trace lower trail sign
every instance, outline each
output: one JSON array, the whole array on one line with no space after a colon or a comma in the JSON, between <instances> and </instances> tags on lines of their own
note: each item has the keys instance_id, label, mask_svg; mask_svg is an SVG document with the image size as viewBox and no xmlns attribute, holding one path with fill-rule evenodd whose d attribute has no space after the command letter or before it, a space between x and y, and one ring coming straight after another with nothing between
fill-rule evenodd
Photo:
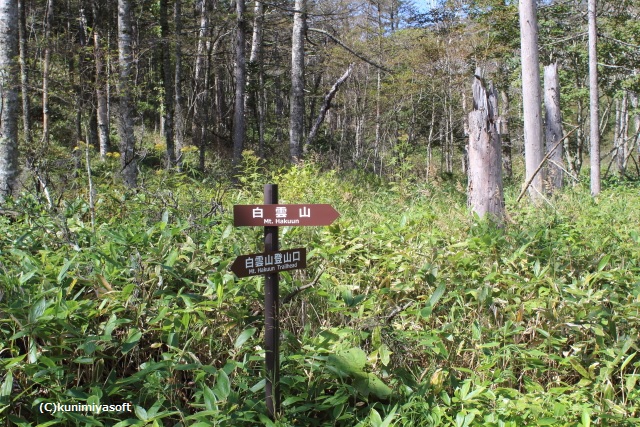
<instances>
[{"instance_id":1,"label":"lower trail sign","mask_svg":"<svg viewBox=\"0 0 640 427\"><path fill-rule=\"evenodd\" d=\"M265 397L267 410L272 419L276 419L280 411L279 374L279 272L282 271L306 268L306 248L280 250L278 230L279 226L312 226L329 225L340 215L331 205L321 204L306 204L284 205L278 204L278 185L268 183L264 188L264 205L234 205L234 226L264 226L264 253L241 255L232 263L231 270L239 277L265 275L265 303L264 307L265 319L264 329L265 339L265 360L266 372Z\"/></svg>"}]
</instances>

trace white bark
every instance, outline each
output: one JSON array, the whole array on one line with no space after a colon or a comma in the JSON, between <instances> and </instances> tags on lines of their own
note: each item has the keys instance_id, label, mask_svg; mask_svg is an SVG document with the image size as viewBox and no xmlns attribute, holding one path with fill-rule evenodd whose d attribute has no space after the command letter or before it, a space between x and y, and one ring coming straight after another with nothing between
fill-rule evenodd
<instances>
[{"instance_id":1,"label":"white bark","mask_svg":"<svg viewBox=\"0 0 640 427\"><path fill-rule=\"evenodd\" d=\"M538 30L535 0L520 0L519 7L521 42L522 79L525 158L526 181L530 178L541 163L543 156L543 143L541 101L541 90L539 70L538 39ZM533 180L529 190L529 194L534 203L541 202L543 187L543 174L538 174Z\"/></svg>"},{"instance_id":2,"label":"white bark","mask_svg":"<svg viewBox=\"0 0 640 427\"><path fill-rule=\"evenodd\" d=\"M301 158L302 152L302 141L304 133L304 118L305 114L304 101L304 44L306 13L306 0L295 0L295 7L292 37L292 67L290 107L290 157L292 162L295 163Z\"/></svg>"},{"instance_id":3,"label":"white bark","mask_svg":"<svg viewBox=\"0 0 640 427\"><path fill-rule=\"evenodd\" d=\"M553 149L553 153L549 157L547 176L548 189L551 193L556 189L560 189L563 185L563 179L564 169L562 144L557 144L563 137L562 119L560 107L560 92L557 62L544 67L545 111L545 135L547 152Z\"/></svg>"},{"instance_id":4,"label":"white bark","mask_svg":"<svg viewBox=\"0 0 640 427\"><path fill-rule=\"evenodd\" d=\"M244 0L236 0L236 11L237 17L234 73L235 81L235 97L233 127L233 159L234 165L238 166L242 158L242 153L244 142L246 125L245 118L245 99L246 71L245 48L245 5Z\"/></svg>"},{"instance_id":5,"label":"white bark","mask_svg":"<svg viewBox=\"0 0 640 427\"><path fill-rule=\"evenodd\" d=\"M589 0L588 7L589 47L589 80L590 102L590 187L592 196L596 196L600 193L601 189L599 126L599 100L598 81L597 58L597 35L596 12L596 0Z\"/></svg>"},{"instance_id":6,"label":"white bark","mask_svg":"<svg viewBox=\"0 0 640 427\"><path fill-rule=\"evenodd\" d=\"M4 203L6 197L10 195L14 189L18 172L18 78L19 74L16 59L18 55L18 9L16 0L0 0L0 204Z\"/></svg>"},{"instance_id":7,"label":"white bark","mask_svg":"<svg viewBox=\"0 0 640 427\"><path fill-rule=\"evenodd\" d=\"M94 51L96 79L96 99L97 107L96 112L100 158L104 160L110 148L109 125L108 103L107 92L107 79L105 71L105 51L102 40L103 31L100 13L100 5L98 0L93 0L92 5L92 9L94 21L93 35L94 41Z\"/></svg>"},{"instance_id":8,"label":"white bark","mask_svg":"<svg viewBox=\"0 0 640 427\"><path fill-rule=\"evenodd\" d=\"M480 78L476 76L473 83L474 109L469 115L469 138L468 199L469 207L481 217L488 217L499 223L504 219L504 204L502 174L501 140L496 124L498 118L497 101L497 93L492 84L487 93Z\"/></svg>"},{"instance_id":9,"label":"white bark","mask_svg":"<svg viewBox=\"0 0 640 427\"><path fill-rule=\"evenodd\" d=\"M133 66L132 43L132 28L131 5L130 0L118 0L118 36L119 58L119 70L118 89L120 101L119 106L119 124L120 150L122 169L121 173L126 187L133 188L137 186L137 163L135 155L135 141L133 125L134 117L132 64Z\"/></svg>"}]
</instances>

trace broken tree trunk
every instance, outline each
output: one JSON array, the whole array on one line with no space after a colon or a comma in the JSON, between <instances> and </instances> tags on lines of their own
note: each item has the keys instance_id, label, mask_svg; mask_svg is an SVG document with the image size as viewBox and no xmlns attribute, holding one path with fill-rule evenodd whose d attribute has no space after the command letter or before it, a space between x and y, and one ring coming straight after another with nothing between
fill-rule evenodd
<instances>
[{"instance_id":1,"label":"broken tree trunk","mask_svg":"<svg viewBox=\"0 0 640 427\"><path fill-rule=\"evenodd\" d=\"M473 110L469 115L469 162L468 185L468 205L480 217L488 217L498 223L502 223L504 216L504 206L502 172L501 139L496 126L497 114L497 94L493 85L486 91L481 78L475 76L473 86Z\"/></svg>"}]
</instances>

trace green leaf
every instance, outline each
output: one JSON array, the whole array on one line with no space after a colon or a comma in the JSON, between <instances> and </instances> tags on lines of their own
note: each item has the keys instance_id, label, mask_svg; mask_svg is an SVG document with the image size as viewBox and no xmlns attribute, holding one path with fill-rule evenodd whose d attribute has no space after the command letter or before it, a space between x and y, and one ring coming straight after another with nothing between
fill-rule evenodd
<instances>
[{"instance_id":1,"label":"green leaf","mask_svg":"<svg viewBox=\"0 0 640 427\"><path fill-rule=\"evenodd\" d=\"M359 392L365 396L372 394L381 399L387 399L392 393L392 389L385 384L385 383L373 373L359 374L354 381L354 385Z\"/></svg>"},{"instance_id":2,"label":"green leaf","mask_svg":"<svg viewBox=\"0 0 640 427\"><path fill-rule=\"evenodd\" d=\"M71 266L75 261L77 256L75 256L70 260L66 260L57 277L57 282L60 284L65 277L66 277L67 273Z\"/></svg>"},{"instance_id":3,"label":"green leaf","mask_svg":"<svg viewBox=\"0 0 640 427\"><path fill-rule=\"evenodd\" d=\"M369 421L370 421L371 427L381 427L382 423L382 420L380 415L376 410L372 408L370 412Z\"/></svg>"},{"instance_id":4,"label":"green leaf","mask_svg":"<svg viewBox=\"0 0 640 427\"><path fill-rule=\"evenodd\" d=\"M237 338L234 344L234 347L236 350L241 348L244 343L250 338L253 336L256 331L256 328L251 328L244 330Z\"/></svg>"},{"instance_id":5,"label":"green leaf","mask_svg":"<svg viewBox=\"0 0 640 427\"><path fill-rule=\"evenodd\" d=\"M225 400L229 395L231 391L230 379L227 374L224 370L219 370L218 373L216 383L213 390L216 396L221 400Z\"/></svg>"},{"instance_id":6,"label":"green leaf","mask_svg":"<svg viewBox=\"0 0 640 427\"><path fill-rule=\"evenodd\" d=\"M590 427L591 421L589 408L583 408L581 419L583 427Z\"/></svg>"},{"instance_id":7,"label":"green leaf","mask_svg":"<svg viewBox=\"0 0 640 427\"><path fill-rule=\"evenodd\" d=\"M0 387L0 397L6 397L10 396L13 388L13 375L11 371L8 371L5 377L4 381Z\"/></svg>"},{"instance_id":8,"label":"green leaf","mask_svg":"<svg viewBox=\"0 0 640 427\"><path fill-rule=\"evenodd\" d=\"M137 345L139 341L142 336L142 332L136 328L132 328L122 346L122 353L125 354L131 350Z\"/></svg>"},{"instance_id":9,"label":"green leaf","mask_svg":"<svg viewBox=\"0 0 640 427\"><path fill-rule=\"evenodd\" d=\"M350 375L362 373L367 361L367 355L363 350L357 347L354 347L347 350L338 352L336 354L329 356L328 361L330 364L345 374Z\"/></svg>"},{"instance_id":10,"label":"green leaf","mask_svg":"<svg viewBox=\"0 0 640 427\"><path fill-rule=\"evenodd\" d=\"M214 393L208 386L204 385L203 388L203 396L206 409L212 411L217 409L216 404L217 400Z\"/></svg>"},{"instance_id":11,"label":"green leaf","mask_svg":"<svg viewBox=\"0 0 640 427\"><path fill-rule=\"evenodd\" d=\"M558 420L557 420L554 418L542 418L537 421L537 425L540 426L553 426L558 424Z\"/></svg>"},{"instance_id":12,"label":"green leaf","mask_svg":"<svg viewBox=\"0 0 640 427\"><path fill-rule=\"evenodd\" d=\"M32 305L29 311L29 323L34 323L41 317L44 312L46 308L46 300L42 296L36 303Z\"/></svg>"}]
</instances>

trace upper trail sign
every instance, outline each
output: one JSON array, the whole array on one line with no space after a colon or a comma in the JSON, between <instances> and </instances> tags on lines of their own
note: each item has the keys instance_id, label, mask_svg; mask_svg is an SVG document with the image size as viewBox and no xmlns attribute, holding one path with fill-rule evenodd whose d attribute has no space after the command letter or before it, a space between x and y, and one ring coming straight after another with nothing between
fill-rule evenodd
<instances>
[{"instance_id":1,"label":"upper trail sign","mask_svg":"<svg viewBox=\"0 0 640 427\"><path fill-rule=\"evenodd\" d=\"M263 205L234 205L234 226L324 226L332 224L340 215L330 204L265 204Z\"/></svg>"}]
</instances>

